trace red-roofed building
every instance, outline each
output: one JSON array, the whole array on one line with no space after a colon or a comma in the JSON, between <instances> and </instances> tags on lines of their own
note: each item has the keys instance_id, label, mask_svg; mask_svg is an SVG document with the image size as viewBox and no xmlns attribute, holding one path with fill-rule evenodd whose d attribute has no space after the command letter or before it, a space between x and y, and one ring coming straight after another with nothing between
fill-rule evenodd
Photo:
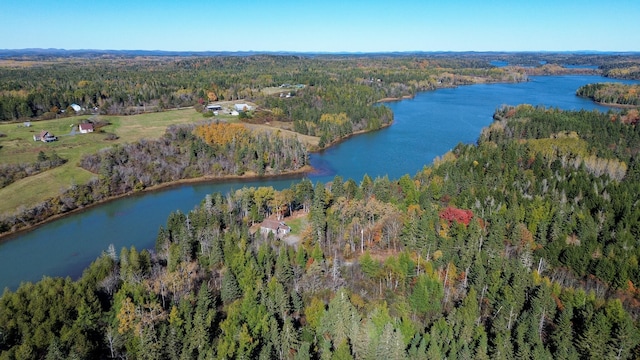
<instances>
[{"instance_id":1,"label":"red-roofed building","mask_svg":"<svg viewBox=\"0 0 640 360\"><path fill-rule=\"evenodd\" d=\"M79 132L85 134L83 133L87 133L94 132L94 128L93 124L89 123L83 123L79 125Z\"/></svg>"}]
</instances>

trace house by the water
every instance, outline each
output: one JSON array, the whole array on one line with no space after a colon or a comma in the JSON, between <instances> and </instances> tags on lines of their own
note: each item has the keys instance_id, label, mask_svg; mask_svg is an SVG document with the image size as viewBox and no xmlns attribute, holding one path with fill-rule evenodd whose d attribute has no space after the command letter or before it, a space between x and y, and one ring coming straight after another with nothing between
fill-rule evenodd
<instances>
[{"instance_id":1,"label":"house by the water","mask_svg":"<svg viewBox=\"0 0 640 360\"><path fill-rule=\"evenodd\" d=\"M266 219L261 223L260 228L260 232L265 235L272 233L278 237L286 235L290 233L291 228L283 222L279 220L271 219Z\"/></svg>"}]
</instances>

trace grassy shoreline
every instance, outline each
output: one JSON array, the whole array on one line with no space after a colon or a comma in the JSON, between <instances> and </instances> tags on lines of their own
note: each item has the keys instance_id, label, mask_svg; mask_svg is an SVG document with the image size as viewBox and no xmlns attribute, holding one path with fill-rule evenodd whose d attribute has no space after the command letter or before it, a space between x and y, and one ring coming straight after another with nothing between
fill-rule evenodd
<instances>
[{"instance_id":1,"label":"grassy shoreline","mask_svg":"<svg viewBox=\"0 0 640 360\"><path fill-rule=\"evenodd\" d=\"M205 176L195 178L181 179L152 186L142 190L109 197L82 207L66 212L57 214L49 217L37 223L28 225L15 230L11 230L0 234L0 244L4 242L9 241L22 234L26 233L44 225L64 217L73 215L113 201L127 197L140 195L148 193L162 191L173 187L177 187L188 184L215 183L221 183L236 180L250 181L260 179L273 179L296 178L304 174L312 173L315 170L310 165L306 165L299 169L278 174L260 176L253 173L247 173L243 175ZM358 131L336 140L328 144L322 148L317 148L317 143L313 150L320 152L329 148L354 136L384 129L392 125L393 121L391 123L383 125L378 129ZM277 127L267 127L270 129L262 131L270 131L287 130ZM256 125L248 127L256 129Z\"/></svg>"},{"instance_id":2,"label":"grassy shoreline","mask_svg":"<svg viewBox=\"0 0 640 360\"><path fill-rule=\"evenodd\" d=\"M253 173L249 173L242 175L206 176L178 180L155 185L142 190L109 197L82 207L66 212L57 214L49 217L37 223L6 232L0 234L0 244L14 239L21 234L29 232L39 227L54 221L71 215L80 213L105 204L127 197L139 196L150 193L163 191L171 188L178 187L189 184L222 183L237 180L248 181L262 179L277 179L296 178L300 176L315 171L311 166L307 165L299 169L276 175L265 175L261 176Z\"/></svg>"}]
</instances>

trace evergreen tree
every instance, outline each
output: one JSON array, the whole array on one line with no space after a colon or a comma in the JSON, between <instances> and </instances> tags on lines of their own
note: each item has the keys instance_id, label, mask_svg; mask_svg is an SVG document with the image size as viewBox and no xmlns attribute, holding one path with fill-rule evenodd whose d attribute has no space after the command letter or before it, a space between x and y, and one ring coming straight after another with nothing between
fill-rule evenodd
<instances>
[{"instance_id":1,"label":"evergreen tree","mask_svg":"<svg viewBox=\"0 0 640 360\"><path fill-rule=\"evenodd\" d=\"M583 357L594 359L603 359L611 353L611 348L607 345L607 341L610 337L610 325L609 321L603 313L597 312L592 319L586 326L583 333L579 335L578 342L578 347Z\"/></svg>"},{"instance_id":2,"label":"evergreen tree","mask_svg":"<svg viewBox=\"0 0 640 360\"><path fill-rule=\"evenodd\" d=\"M554 355L559 359L577 359L579 356L573 344L574 335L572 323L573 311L572 307L568 307L559 313L555 329L551 335L551 343L554 350Z\"/></svg>"},{"instance_id":3,"label":"evergreen tree","mask_svg":"<svg viewBox=\"0 0 640 360\"><path fill-rule=\"evenodd\" d=\"M331 360L353 360L354 358L351 354L350 348L349 344L345 338L344 340L342 340L333 353L331 357Z\"/></svg>"},{"instance_id":4,"label":"evergreen tree","mask_svg":"<svg viewBox=\"0 0 640 360\"><path fill-rule=\"evenodd\" d=\"M277 280L282 284L288 287L290 285L293 278L293 269L289 258L287 248L281 248L275 264L275 271L274 275Z\"/></svg>"},{"instance_id":5,"label":"evergreen tree","mask_svg":"<svg viewBox=\"0 0 640 360\"><path fill-rule=\"evenodd\" d=\"M360 317L357 311L351 303L345 289L340 289L330 303L326 315L322 317L320 326L322 333L328 333L331 337L331 341L335 344L339 344L344 340L353 339L359 326L360 321Z\"/></svg>"},{"instance_id":6,"label":"evergreen tree","mask_svg":"<svg viewBox=\"0 0 640 360\"><path fill-rule=\"evenodd\" d=\"M221 292L220 295L223 303L227 304L237 299L242 296L242 291L241 293L240 287L233 272L227 269L222 278Z\"/></svg>"},{"instance_id":7,"label":"evergreen tree","mask_svg":"<svg viewBox=\"0 0 640 360\"><path fill-rule=\"evenodd\" d=\"M312 233L314 239L319 245L324 245L326 232L326 190L323 184L319 182L315 185L311 210L310 217L313 232Z\"/></svg>"}]
</instances>

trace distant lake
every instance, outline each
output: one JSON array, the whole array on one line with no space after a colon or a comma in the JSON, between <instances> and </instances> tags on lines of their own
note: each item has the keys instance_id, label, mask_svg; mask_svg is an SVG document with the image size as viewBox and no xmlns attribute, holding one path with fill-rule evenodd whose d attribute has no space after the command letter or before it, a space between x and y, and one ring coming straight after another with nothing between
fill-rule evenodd
<instances>
[{"instance_id":1,"label":"distant lake","mask_svg":"<svg viewBox=\"0 0 640 360\"><path fill-rule=\"evenodd\" d=\"M530 77L529 82L516 84L483 84L420 93L413 99L386 104L395 114L394 124L385 129L353 137L323 152L311 155L311 163L318 172L308 176L313 183L331 181L335 175L360 182L365 173L373 178L385 176L395 180L405 174L415 175L422 168L460 143L475 143L482 128L490 124L495 110L504 104L515 105L523 103L563 108L568 110L589 109L610 110L574 95L577 88L588 83L617 81L627 83L639 83L632 81L622 81L594 76L550 76L546 77ZM44 275L79 277L85 268L113 243L118 251L123 247L153 248L159 227L164 224L170 212L177 210L186 212L198 205L207 194L215 192L225 193L246 186L271 186L282 190L300 179L293 178L185 185L123 198L46 224L0 245L0 288L8 287L14 289L23 281L39 281Z\"/></svg>"}]
</instances>

